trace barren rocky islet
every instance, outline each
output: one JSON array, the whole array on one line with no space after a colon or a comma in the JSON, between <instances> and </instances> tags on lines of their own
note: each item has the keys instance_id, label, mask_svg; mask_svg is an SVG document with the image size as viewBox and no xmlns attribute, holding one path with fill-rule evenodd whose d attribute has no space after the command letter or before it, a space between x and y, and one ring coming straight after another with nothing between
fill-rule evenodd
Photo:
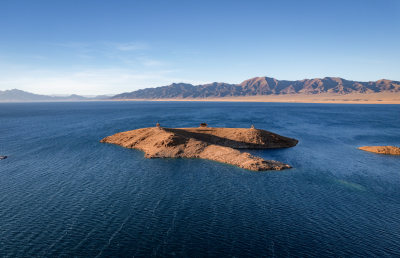
<instances>
[{"instance_id":1,"label":"barren rocky islet","mask_svg":"<svg viewBox=\"0 0 400 258\"><path fill-rule=\"evenodd\" d=\"M116 144L128 148L138 149L144 151L146 158L199 158L211 160L234 165L242 168L255 171L276 170L291 168L291 166L278 161L270 160L266 160L252 155L246 152L241 152L235 149L257 149L278 148L293 147L299 142L295 139L285 137L264 130L252 128L217 128L209 127L187 128L165 128L157 126L118 133L104 138L100 142Z\"/></svg>"},{"instance_id":2,"label":"barren rocky islet","mask_svg":"<svg viewBox=\"0 0 400 258\"><path fill-rule=\"evenodd\" d=\"M392 155L400 155L400 148L395 146L362 146L364 147L359 147L359 149L364 151L371 152L379 154Z\"/></svg>"}]
</instances>

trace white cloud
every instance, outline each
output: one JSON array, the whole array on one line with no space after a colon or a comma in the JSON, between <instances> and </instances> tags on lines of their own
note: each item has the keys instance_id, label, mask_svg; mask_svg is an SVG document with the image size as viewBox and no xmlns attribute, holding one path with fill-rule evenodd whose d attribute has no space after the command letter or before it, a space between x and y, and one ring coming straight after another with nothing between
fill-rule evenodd
<instances>
[{"instance_id":1,"label":"white cloud","mask_svg":"<svg viewBox=\"0 0 400 258\"><path fill-rule=\"evenodd\" d=\"M63 42L61 43L48 43L48 45L56 46L61 47L67 48L80 49L85 48L91 45L91 44L83 42Z\"/></svg>"},{"instance_id":2,"label":"white cloud","mask_svg":"<svg viewBox=\"0 0 400 258\"><path fill-rule=\"evenodd\" d=\"M121 51L131 51L144 50L149 48L147 44L135 42L132 42L128 43L114 43L116 49L120 50ZM112 43L111 45L113 45Z\"/></svg>"},{"instance_id":3,"label":"white cloud","mask_svg":"<svg viewBox=\"0 0 400 258\"><path fill-rule=\"evenodd\" d=\"M76 94L89 95L112 94L117 94L123 92L132 91L143 88L161 86L170 84L174 82L191 82L175 76L177 70L163 70L148 72L142 72L125 69L88 69L86 70L71 72L59 72L39 70L33 71L20 71L18 76L5 76L5 74L0 74L0 90L3 90L15 88L40 94Z\"/></svg>"},{"instance_id":4,"label":"white cloud","mask_svg":"<svg viewBox=\"0 0 400 258\"><path fill-rule=\"evenodd\" d=\"M115 94L150 87L162 86L175 82L202 83L180 77L183 71L172 68L173 64L165 62L153 57L147 44L135 42L97 42L93 43L77 42L69 42L51 45L62 51L62 59L46 56L35 55L25 56L25 62L13 63L0 60L0 90L15 88L41 94L77 94L88 95ZM30 63L29 59L37 59ZM40 66L41 60L45 61ZM104 68L106 64L108 68Z\"/></svg>"},{"instance_id":5,"label":"white cloud","mask_svg":"<svg viewBox=\"0 0 400 258\"><path fill-rule=\"evenodd\" d=\"M143 65L147 67L154 67L165 66L166 64L165 62L158 60L145 57L139 57L138 59L142 64Z\"/></svg>"},{"instance_id":6,"label":"white cloud","mask_svg":"<svg viewBox=\"0 0 400 258\"><path fill-rule=\"evenodd\" d=\"M141 42L117 42L101 41L96 42L74 42L52 43L48 43L48 45L71 50L80 53L92 53L101 54L105 55L118 52L136 52L140 51L149 50L150 48L148 44Z\"/></svg>"}]
</instances>

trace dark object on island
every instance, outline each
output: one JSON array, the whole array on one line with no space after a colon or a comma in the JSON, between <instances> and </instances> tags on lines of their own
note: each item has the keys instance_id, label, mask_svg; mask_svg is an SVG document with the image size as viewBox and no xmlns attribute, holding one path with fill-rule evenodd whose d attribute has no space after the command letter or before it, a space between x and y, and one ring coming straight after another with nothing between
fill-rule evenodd
<instances>
[{"instance_id":1,"label":"dark object on island","mask_svg":"<svg viewBox=\"0 0 400 258\"><path fill-rule=\"evenodd\" d=\"M6 156L0 156L0 160L6 159L8 157Z\"/></svg>"},{"instance_id":2,"label":"dark object on island","mask_svg":"<svg viewBox=\"0 0 400 258\"><path fill-rule=\"evenodd\" d=\"M208 126L207 123L200 123L200 127L207 127Z\"/></svg>"}]
</instances>

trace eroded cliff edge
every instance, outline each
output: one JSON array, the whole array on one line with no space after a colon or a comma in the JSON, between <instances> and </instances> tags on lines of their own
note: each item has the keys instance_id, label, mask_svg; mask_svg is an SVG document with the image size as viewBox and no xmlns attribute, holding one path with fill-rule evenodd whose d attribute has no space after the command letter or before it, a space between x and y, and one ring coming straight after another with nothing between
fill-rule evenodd
<instances>
[{"instance_id":1,"label":"eroded cliff edge","mask_svg":"<svg viewBox=\"0 0 400 258\"><path fill-rule=\"evenodd\" d=\"M100 142L116 144L128 148L138 149L144 151L146 158L201 158L231 164L246 169L255 171L274 170L280 170L292 167L279 161L269 160L265 160L245 152L241 152L235 149L260 149L293 147L299 142L295 139L289 138L263 130L251 128L252 129L240 128L216 128L210 127L188 128L176 128L151 127L122 132L104 138Z\"/></svg>"}]
</instances>

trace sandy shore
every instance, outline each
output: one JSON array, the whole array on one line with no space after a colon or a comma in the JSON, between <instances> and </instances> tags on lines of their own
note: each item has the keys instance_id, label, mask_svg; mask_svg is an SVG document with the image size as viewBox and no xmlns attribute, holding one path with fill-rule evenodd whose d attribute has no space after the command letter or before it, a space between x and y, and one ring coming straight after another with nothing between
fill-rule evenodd
<instances>
[{"instance_id":1,"label":"sandy shore","mask_svg":"<svg viewBox=\"0 0 400 258\"><path fill-rule=\"evenodd\" d=\"M125 99L120 101L199 101L222 102L276 102L299 103L326 103L349 104L400 104L400 93L375 93L361 94L357 93L355 94L347 94L343 95L337 94L318 94L313 95L299 94L277 95L254 96L236 97L210 98L185 98L175 99L177 98L169 99Z\"/></svg>"}]
</instances>

